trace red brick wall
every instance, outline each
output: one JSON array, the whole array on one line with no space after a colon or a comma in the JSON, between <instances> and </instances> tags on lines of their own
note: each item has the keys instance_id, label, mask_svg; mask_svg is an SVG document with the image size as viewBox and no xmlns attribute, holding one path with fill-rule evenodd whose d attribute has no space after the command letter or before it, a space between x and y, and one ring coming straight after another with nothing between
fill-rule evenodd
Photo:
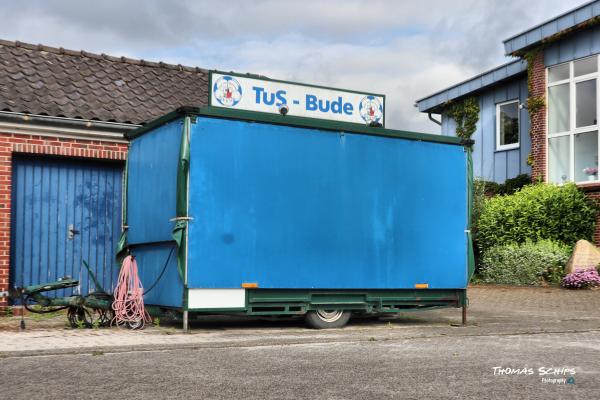
<instances>
[{"instance_id":1,"label":"red brick wall","mask_svg":"<svg viewBox=\"0 0 600 400\"><path fill-rule=\"evenodd\" d=\"M531 123L531 147L534 163L532 170L532 178L534 181L540 179L545 181L546 163L546 107L543 107L531 116L530 125ZM546 87L545 70L543 51L540 51L534 59L531 71L531 90L530 97L540 97L545 98Z\"/></svg>"},{"instance_id":2,"label":"red brick wall","mask_svg":"<svg viewBox=\"0 0 600 400\"><path fill-rule=\"evenodd\" d=\"M10 134L0 132L0 291L8 290L9 283L10 249L11 188L12 170L12 153L23 153L99 159L126 160L128 145L125 143L118 143L107 141L97 141L74 139L68 139L35 135ZM4 297L0 302L0 312L7 306L7 301Z\"/></svg>"},{"instance_id":3,"label":"red brick wall","mask_svg":"<svg viewBox=\"0 0 600 400\"><path fill-rule=\"evenodd\" d=\"M582 189L583 189L587 196L593 199L600 205L600 185L596 184L592 185L581 185ZM593 237L593 242L597 245L595 246L600 246L600 215L597 217L595 231Z\"/></svg>"}]
</instances>

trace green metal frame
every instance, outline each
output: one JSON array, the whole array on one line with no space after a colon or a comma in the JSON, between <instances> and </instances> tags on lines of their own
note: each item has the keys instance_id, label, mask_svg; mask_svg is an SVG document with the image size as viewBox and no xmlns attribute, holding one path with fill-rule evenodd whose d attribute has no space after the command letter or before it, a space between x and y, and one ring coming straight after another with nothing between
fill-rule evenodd
<instances>
[{"instance_id":1,"label":"green metal frame","mask_svg":"<svg viewBox=\"0 0 600 400\"><path fill-rule=\"evenodd\" d=\"M443 307L462 307L466 302L466 290L462 289L437 290L433 289L364 290L296 290L274 289L251 289L246 291L247 315L302 314L308 311L319 309L333 309L359 311L369 313L393 313Z\"/></svg>"},{"instance_id":2,"label":"green metal frame","mask_svg":"<svg viewBox=\"0 0 600 400\"><path fill-rule=\"evenodd\" d=\"M411 289L383 290L367 289L363 290L349 289L323 290L301 289L246 289L246 307L231 309L188 309L188 311L198 313L242 313L248 315L302 315L309 311L320 309L333 309L369 313L392 313L424 310L438 308L460 308L467 305L466 289Z\"/></svg>"},{"instance_id":3,"label":"green metal frame","mask_svg":"<svg viewBox=\"0 0 600 400\"><path fill-rule=\"evenodd\" d=\"M468 147L473 144L473 140L467 140L456 137L390 129L379 127L370 127L352 123L322 120L295 116L271 114L256 112L221 108L208 106L200 108L196 107L182 107L148 123L142 127L124 134L128 140L134 139L161 125L186 116L200 116L258 122L323 130L377 136L455 145Z\"/></svg>"},{"instance_id":4,"label":"green metal frame","mask_svg":"<svg viewBox=\"0 0 600 400\"><path fill-rule=\"evenodd\" d=\"M282 80L269 78L263 75L246 73L247 74L214 70L209 70L209 84L212 83L212 77L215 73L219 74L260 80L272 82L289 84L299 86L309 87L321 89L332 90L348 93L370 95L384 98L383 99L383 109L384 109L382 126L385 128L386 110L386 95L370 92L366 92L346 89L334 87L303 83L295 81ZM209 99L208 104L212 105L212 87L209 87ZM262 113L258 112L258 114L269 114L267 113Z\"/></svg>"},{"instance_id":5,"label":"green metal frame","mask_svg":"<svg viewBox=\"0 0 600 400\"><path fill-rule=\"evenodd\" d=\"M107 310L111 308L112 301L102 298L97 297L94 293L87 296L76 295L54 298L50 298L43 295L45 292L75 287L80 281L67 278L58 281L28 286L11 291L11 297L15 299L29 297L42 307L85 307L103 309Z\"/></svg>"}]
</instances>

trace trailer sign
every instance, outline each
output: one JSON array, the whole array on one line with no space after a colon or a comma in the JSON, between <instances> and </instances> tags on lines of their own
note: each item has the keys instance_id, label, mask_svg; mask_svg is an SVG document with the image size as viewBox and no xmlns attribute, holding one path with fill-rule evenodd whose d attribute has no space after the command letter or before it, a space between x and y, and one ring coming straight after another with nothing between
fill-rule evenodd
<instances>
[{"instance_id":1,"label":"trailer sign","mask_svg":"<svg viewBox=\"0 0 600 400\"><path fill-rule=\"evenodd\" d=\"M288 109L286 115L362 124L378 123L384 126L385 96L380 95L313 86L223 73L213 72L211 76L211 106L225 108L267 113L280 114L283 107Z\"/></svg>"}]
</instances>

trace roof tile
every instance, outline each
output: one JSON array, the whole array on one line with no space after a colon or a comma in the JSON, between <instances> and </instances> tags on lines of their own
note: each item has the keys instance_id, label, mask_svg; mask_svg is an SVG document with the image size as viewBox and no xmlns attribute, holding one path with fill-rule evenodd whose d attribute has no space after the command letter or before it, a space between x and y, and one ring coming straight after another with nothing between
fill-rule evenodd
<instances>
[{"instance_id":1,"label":"roof tile","mask_svg":"<svg viewBox=\"0 0 600 400\"><path fill-rule=\"evenodd\" d=\"M18 42L0 41L0 110L128 123L142 124L183 105L206 106L208 101L208 72L204 69L97 54Z\"/></svg>"}]
</instances>

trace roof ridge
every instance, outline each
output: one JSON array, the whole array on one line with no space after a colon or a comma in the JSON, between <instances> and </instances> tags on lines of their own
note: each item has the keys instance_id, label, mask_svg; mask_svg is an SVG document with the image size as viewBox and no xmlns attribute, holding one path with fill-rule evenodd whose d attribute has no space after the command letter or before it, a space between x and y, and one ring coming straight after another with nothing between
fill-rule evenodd
<instances>
[{"instance_id":1,"label":"roof ridge","mask_svg":"<svg viewBox=\"0 0 600 400\"><path fill-rule=\"evenodd\" d=\"M443 89L437 91L429 95L419 99L415 102L420 102L429 98L445 92L472 81L482 77L487 74L493 73L503 68L511 66L515 64L526 63L526 60L519 58L504 63L492 68L486 70L449 86Z\"/></svg>"},{"instance_id":2,"label":"roof ridge","mask_svg":"<svg viewBox=\"0 0 600 400\"><path fill-rule=\"evenodd\" d=\"M172 64L159 61L158 62L141 59L137 59L125 57L124 56L120 57L108 55L104 53L99 54L85 51L86 50L76 50L66 49L62 47L54 47L41 44L34 44L18 41L12 41L0 39L0 46L7 46L47 52L56 54L90 58L93 59L102 59L107 61L123 63L148 67L169 69L190 72L208 72L208 70L203 68L197 67L185 66L181 64Z\"/></svg>"}]
</instances>

